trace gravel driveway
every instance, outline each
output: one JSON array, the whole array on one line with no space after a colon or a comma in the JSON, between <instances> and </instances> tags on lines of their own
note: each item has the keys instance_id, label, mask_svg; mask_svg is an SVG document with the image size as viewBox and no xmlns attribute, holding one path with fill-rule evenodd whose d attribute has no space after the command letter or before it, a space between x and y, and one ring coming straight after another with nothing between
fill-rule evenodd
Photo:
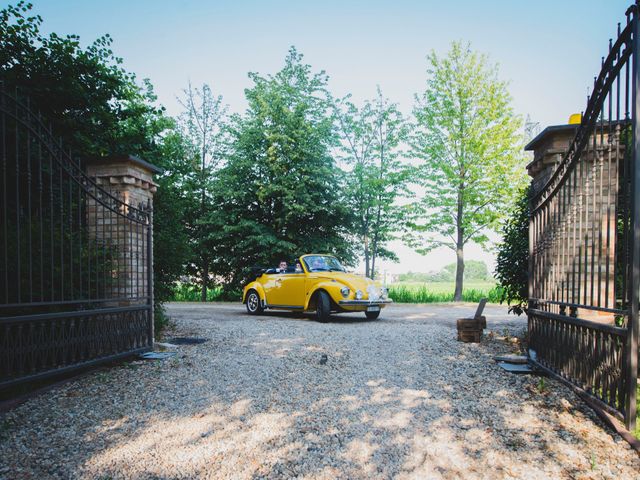
<instances>
[{"instance_id":1,"label":"gravel driveway","mask_svg":"<svg viewBox=\"0 0 640 480\"><path fill-rule=\"evenodd\" d=\"M525 320L506 315L505 307L487 306L488 329L498 334L485 336L481 344L463 344L455 341L455 318L473 314L474 305L390 306L377 321L366 321L363 314L335 316L329 324L318 324L309 317L268 313L259 318L247 316L241 304L169 304L168 309L176 324L170 335L205 337L207 343L177 347L178 355L166 361L138 361L92 373L32 399L0 417L0 478L14 479L29 478L368 478L639 478L640 458L627 444L605 428L571 392L555 381L505 373L492 361L493 354L513 351L514 344L501 337L524 332Z\"/></svg>"}]
</instances>

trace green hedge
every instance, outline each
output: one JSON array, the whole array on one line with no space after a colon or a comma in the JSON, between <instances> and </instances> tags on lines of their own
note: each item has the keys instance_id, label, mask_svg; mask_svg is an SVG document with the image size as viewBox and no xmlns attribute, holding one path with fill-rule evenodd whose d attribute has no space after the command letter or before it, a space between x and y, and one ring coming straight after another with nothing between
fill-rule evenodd
<instances>
[{"instance_id":1,"label":"green hedge","mask_svg":"<svg viewBox=\"0 0 640 480\"><path fill-rule=\"evenodd\" d=\"M184 283L179 283L174 286L172 295L168 301L183 302L201 302L201 287L196 285ZM240 301L242 294L242 292L238 290L227 290L222 286L217 286L211 287L207 290L207 302L224 301Z\"/></svg>"}]
</instances>

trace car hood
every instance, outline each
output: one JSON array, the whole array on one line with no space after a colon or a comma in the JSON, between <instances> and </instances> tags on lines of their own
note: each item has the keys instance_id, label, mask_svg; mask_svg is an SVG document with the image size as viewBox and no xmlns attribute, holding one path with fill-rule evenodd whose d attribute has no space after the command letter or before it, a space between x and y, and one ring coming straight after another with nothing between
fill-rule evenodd
<instances>
[{"instance_id":1,"label":"car hood","mask_svg":"<svg viewBox=\"0 0 640 480\"><path fill-rule=\"evenodd\" d=\"M364 276L341 272L314 272L309 274L309 278L325 279L338 282L343 284L350 288L353 291L360 290L366 294L368 287L372 285L378 286L374 281Z\"/></svg>"}]
</instances>

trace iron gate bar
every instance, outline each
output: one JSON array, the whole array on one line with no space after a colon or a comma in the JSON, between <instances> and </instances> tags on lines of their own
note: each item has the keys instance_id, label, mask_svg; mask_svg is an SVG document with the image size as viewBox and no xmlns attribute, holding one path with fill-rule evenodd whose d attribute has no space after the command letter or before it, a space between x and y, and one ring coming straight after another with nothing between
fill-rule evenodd
<instances>
[{"instance_id":1,"label":"iron gate bar","mask_svg":"<svg viewBox=\"0 0 640 480\"><path fill-rule=\"evenodd\" d=\"M566 170L575 166L574 159L576 152L582 151L589 138L588 132L596 125L599 112L594 112L596 103L593 99L597 97L592 96L583 117L581 125L577 132L575 140L571 143L569 151L565 155L561 163L557 166L552 175L547 182L538 193L533 196L533 200L537 201L543 194L547 194L543 200L538 203L538 208L543 208L567 179ZM618 74L621 70L624 64L628 65L628 61L632 54L631 50L627 48L616 61L616 65L608 65L617 57L610 54L603 68L611 67L611 72ZM626 38L620 37L616 43L618 48L630 42L631 36L631 23L625 29L622 34ZM615 78L608 77L606 83L603 87L611 87ZM627 111L624 118L628 119L629 112ZM603 93L599 92L597 99ZM547 192L548 187L552 190ZM588 125L584 129L583 125ZM553 185L556 180L558 183Z\"/></svg>"},{"instance_id":2,"label":"iron gate bar","mask_svg":"<svg viewBox=\"0 0 640 480\"><path fill-rule=\"evenodd\" d=\"M92 367L133 357L151 350L147 347L143 347L112 355L107 358L103 357L76 363L72 365L65 366L35 374L25 376L7 381L0 382L0 390L4 390L28 383L41 381L75 372L79 370Z\"/></svg>"},{"instance_id":3,"label":"iron gate bar","mask_svg":"<svg viewBox=\"0 0 640 480\"><path fill-rule=\"evenodd\" d=\"M573 382L558 375L556 371L538 362L534 362L536 368L548 375L559 380L570 388L586 401L592 402L594 407L598 408L603 411L607 412L618 420L624 422L625 418L621 412L613 406L596 397L590 392L580 387Z\"/></svg>"},{"instance_id":4,"label":"iron gate bar","mask_svg":"<svg viewBox=\"0 0 640 480\"><path fill-rule=\"evenodd\" d=\"M624 417L627 428L635 429L636 407L639 291L640 285L640 186L640 100L636 94L640 85L640 25L637 2L626 11L627 21L623 29L618 23L616 40L608 42L608 54L602 58L600 73L594 78L593 89L579 127L565 154L540 188L531 195L529 253L529 327L531 348L536 354L531 360L577 388L583 388L594 400L614 409Z\"/></svg>"},{"instance_id":5,"label":"iron gate bar","mask_svg":"<svg viewBox=\"0 0 640 480\"><path fill-rule=\"evenodd\" d=\"M29 315L21 315L10 317L0 317L0 322L4 324L15 324L23 322L54 319L57 318L72 318L85 316L89 316L93 314L113 314L126 312L143 311L148 311L150 307L146 305L129 306L125 307L103 308L92 310L83 310L60 312L45 313Z\"/></svg>"},{"instance_id":6,"label":"iron gate bar","mask_svg":"<svg viewBox=\"0 0 640 480\"><path fill-rule=\"evenodd\" d=\"M613 325L604 324L574 317L569 317L565 315L558 314L536 309L531 309L531 314L544 316L547 318L560 321L568 325L574 325L584 327L622 337L627 337L627 328L618 327Z\"/></svg>"},{"instance_id":7,"label":"iron gate bar","mask_svg":"<svg viewBox=\"0 0 640 480\"><path fill-rule=\"evenodd\" d=\"M50 124L46 124L40 112L35 112L28 97L0 81L0 140L2 203L0 210L3 239L1 248L0 307L0 388L7 388L29 380L47 376L151 349L153 345L152 211L150 202L133 205L133 199L114 194L109 184L104 188L84 171L78 159L54 135Z\"/></svg>"},{"instance_id":8,"label":"iron gate bar","mask_svg":"<svg viewBox=\"0 0 640 480\"><path fill-rule=\"evenodd\" d=\"M616 314L622 314L626 313L626 310L611 308L595 306L581 304L564 301L547 300L534 298L530 298L530 301L537 304L556 305L560 307L560 309L568 307L572 307L577 308Z\"/></svg>"},{"instance_id":9,"label":"iron gate bar","mask_svg":"<svg viewBox=\"0 0 640 480\"><path fill-rule=\"evenodd\" d=\"M145 296L133 297L107 297L88 300L78 300L56 301L55 305L73 305L102 303L109 302L113 303L117 302L134 301L138 302L142 301L146 302L150 297L146 294ZM53 303L45 301L43 302L32 302L8 304L0 304L1 308L14 308L29 306L33 307L38 306L45 306L50 305ZM0 317L1 320L4 317Z\"/></svg>"},{"instance_id":10,"label":"iron gate bar","mask_svg":"<svg viewBox=\"0 0 640 480\"><path fill-rule=\"evenodd\" d=\"M632 183L631 216L633 224L631 278L630 286L631 290L630 295L631 305L627 351L627 373L628 377L627 384L628 391L626 407L627 427L631 430L635 430L637 409L636 402L637 391L638 347L638 324L640 281L640 209L637 204L640 198L640 97L637 93L640 89L640 68L638 56L640 52L640 22L636 9L633 24L634 28L633 41L633 75L634 87L632 93L633 115L633 145L632 168Z\"/></svg>"},{"instance_id":11,"label":"iron gate bar","mask_svg":"<svg viewBox=\"0 0 640 480\"><path fill-rule=\"evenodd\" d=\"M16 114L9 110L2 112L12 117L31 133L36 134L47 148L50 154L55 154L57 150L57 155L50 157L51 160L55 159L64 170L69 174L71 179L81 184L85 189L86 193L93 196L96 200L103 201L103 205L119 215L120 213L105 200L104 197L116 204L122 206L127 211L127 216L137 223L145 224L144 219L148 218L148 212L142 209L126 203L98 185L95 180L84 173L79 165L68 152L65 151L62 145L62 138L56 141L53 135L51 127L46 127L43 121L37 117L41 115L36 115L26 109L25 112L26 119L17 114L18 108L27 108L21 105L17 99L11 97L3 88L4 82L0 80L0 92L7 99L15 103ZM74 172L69 170L69 165L75 169L75 173L81 180L73 176ZM41 131L36 129L29 121L36 122ZM94 189L96 193L88 189L86 184ZM42 140L42 136L48 137ZM99 195L104 198L98 198Z\"/></svg>"}]
</instances>

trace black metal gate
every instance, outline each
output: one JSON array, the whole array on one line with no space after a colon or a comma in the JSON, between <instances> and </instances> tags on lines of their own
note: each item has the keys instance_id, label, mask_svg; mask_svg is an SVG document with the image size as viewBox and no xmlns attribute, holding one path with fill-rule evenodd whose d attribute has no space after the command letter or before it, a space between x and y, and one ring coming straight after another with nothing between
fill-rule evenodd
<instances>
[{"instance_id":1,"label":"black metal gate","mask_svg":"<svg viewBox=\"0 0 640 480\"><path fill-rule=\"evenodd\" d=\"M152 232L151 204L132 206L116 193L97 185L52 133L51 127L30 107L28 98L0 83L0 388L6 387L148 350L153 347Z\"/></svg>"},{"instance_id":2,"label":"black metal gate","mask_svg":"<svg viewBox=\"0 0 640 480\"><path fill-rule=\"evenodd\" d=\"M638 343L638 309L640 281L640 142L639 104L640 70L638 65L640 48L640 29L637 4L627 10L627 21L623 29L618 24L618 38L610 42L608 55L602 59L602 68L594 83L581 124L568 151L546 184L532 197L530 229L529 324L531 355L534 362L588 394L597 405L624 420L629 429L635 429Z\"/></svg>"}]
</instances>

